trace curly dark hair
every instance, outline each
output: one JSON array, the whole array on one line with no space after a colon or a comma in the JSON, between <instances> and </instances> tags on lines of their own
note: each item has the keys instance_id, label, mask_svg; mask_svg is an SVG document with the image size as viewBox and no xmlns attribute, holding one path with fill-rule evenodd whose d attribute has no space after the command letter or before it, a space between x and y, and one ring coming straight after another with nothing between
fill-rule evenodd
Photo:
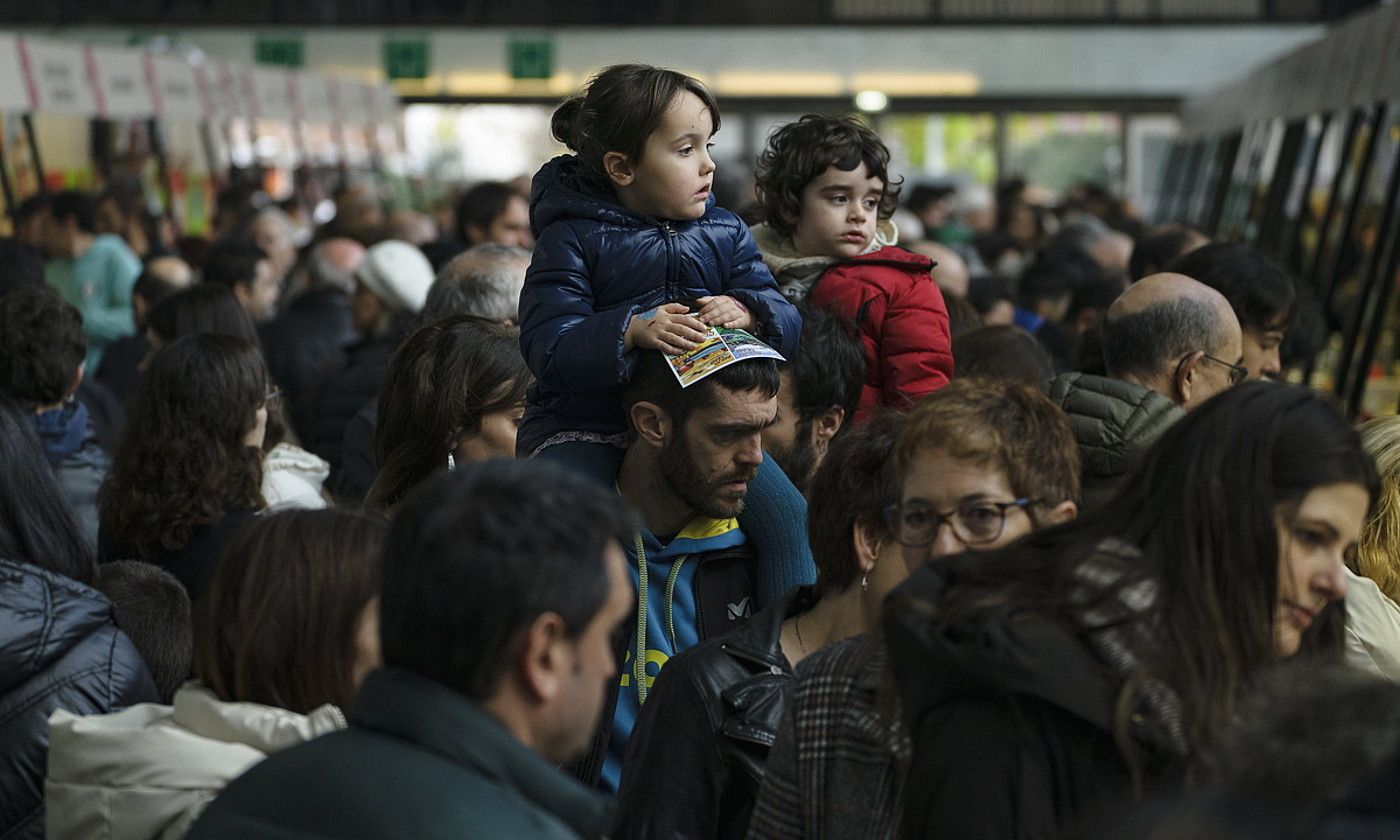
<instances>
[{"instance_id":1,"label":"curly dark hair","mask_svg":"<svg viewBox=\"0 0 1400 840\"><path fill-rule=\"evenodd\" d=\"M109 472L98 495L101 527L113 544L145 558L186 547L195 527L216 522L229 510L263 508L261 492L262 468L260 451L244 443L257 409L264 404L269 381L259 350L248 341L233 336L202 334L179 338L158 353L143 376L128 413L128 422Z\"/></svg>"},{"instance_id":2,"label":"curly dark hair","mask_svg":"<svg viewBox=\"0 0 1400 840\"><path fill-rule=\"evenodd\" d=\"M774 131L758 159L755 186L768 225L783 235L791 235L794 228L793 220L801 214L802 190L832 165L843 171L851 171L864 162L870 175L881 179L885 184L878 211L879 219L888 219L897 208L902 179L891 180L888 168L891 153L874 131L853 117L808 114Z\"/></svg>"},{"instance_id":3,"label":"curly dark hair","mask_svg":"<svg viewBox=\"0 0 1400 840\"><path fill-rule=\"evenodd\" d=\"M0 298L0 389L29 410L58 403L66 397L87 352L87 343L80 313L52 289L43 286L19 289Z\"/></svg>"}]
</instances>

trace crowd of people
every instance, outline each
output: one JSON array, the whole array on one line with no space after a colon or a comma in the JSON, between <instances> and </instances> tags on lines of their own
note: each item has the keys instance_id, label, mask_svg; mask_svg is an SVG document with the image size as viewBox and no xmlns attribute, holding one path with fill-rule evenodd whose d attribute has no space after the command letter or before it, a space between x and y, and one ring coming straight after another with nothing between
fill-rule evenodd
<instances>
[{"instance_id":1,"label":"crowd of people","mask_svg":"<svg viewBox=\"0 0 1400 840\"><path fill-rule=\"evenodd\" d=\"M1319 349L1308 294L1266 255L1174 224L1150 227L1101 188L1082 186L1055 201L1017 178L986 187L901 183L882 138L857 118L809 115L775 130L756 163L752 195L717 196L710 140L722 122L717 100L697 79L652 66L607 67L555 112L551 131L571 152L545 163L528 187L486 182L463 192L448 219L385 210L362 184L339 189L334 219L310 229L254 188L227 188L209 240L176 242L110 195L44 194L19 206L0 258L0 836L18 838L562 837L597 838L1400 838L1400 417L1351 426L1329 398L1285 381Z\"/></svg>"}]
</instances>

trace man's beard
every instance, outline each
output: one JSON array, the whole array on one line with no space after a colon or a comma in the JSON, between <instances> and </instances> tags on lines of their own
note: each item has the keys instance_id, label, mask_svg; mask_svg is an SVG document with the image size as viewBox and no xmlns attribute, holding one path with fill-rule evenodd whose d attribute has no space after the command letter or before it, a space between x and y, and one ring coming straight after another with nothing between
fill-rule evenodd
<instances>
[{"instance_id":1,"label":"man's beard","mask_svg":"<svg viewBox=\"0 0 1400 840\"><path fill-rule=\"evenodd\" d=\"M798 490L805 495L815 469L818 459L816 448L811 444L811 423L798 423L793 445L786 449L770 448L767 453L779 466Z\"/></svg>"},{"instance_id":2,"label":"man's beard","mask_svg":"<svg viewBox=\"0 0 1400 840\"><path fill-rule=\"evenodd\" d=\"M717 490L723 485L735 482L750 482L756 473L756 469L737 471L725 474L712 481L706 481L691 457L687 440L683 434L678 434L663 447L660 458L661 473L671 491L697 513L714 519L725 519L737 517L745 507L743 495L734 500L718 497Z\"/></svg>"}]
</instances>

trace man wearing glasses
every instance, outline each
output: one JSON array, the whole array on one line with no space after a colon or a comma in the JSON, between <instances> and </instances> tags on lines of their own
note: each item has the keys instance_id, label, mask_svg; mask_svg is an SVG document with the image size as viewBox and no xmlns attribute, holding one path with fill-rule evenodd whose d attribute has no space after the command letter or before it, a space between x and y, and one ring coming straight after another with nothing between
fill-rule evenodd
<instances>
[{"instance_id":1,"label":"man wearing glasses","mask_svg":"<svg viewBox=\"0 0 1400 840\"><path fill-rule=\"evenodd\" d=\"M1048 386L1049 395L1071 416L1071 425L1084 457L1083 498L1085 510L1094 510L1111 497L1143 452L1186 411L1244 380L1249 372L1243 365L1242 331L1228 300L1219 292L1182 274L1161 273L1148 276L1129 287L1109 308L1103 327L1103 344L1107 378L1071 372L1055 378Z\"/></svg>"}]
</instances>

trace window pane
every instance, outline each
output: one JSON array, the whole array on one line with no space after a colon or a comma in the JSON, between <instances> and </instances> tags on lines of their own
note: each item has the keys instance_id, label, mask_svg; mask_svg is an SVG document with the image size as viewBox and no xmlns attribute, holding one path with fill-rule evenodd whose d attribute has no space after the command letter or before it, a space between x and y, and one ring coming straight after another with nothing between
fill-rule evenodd
<instances>
[{"instance_id":1,"label":"window pane","mask_svg":"<svg viewBox=\"0 0 1400 840\"><path fill-rule=\"evenodd\" d=\"M1114 188L1121 183L1123 166L1121 147L1121 120L1116 113L1090 112L1086 113L1008 114L1006 126L1006 176L1019 175L1029 183L1062 193L1077 182L1086 181Z\"/></svg>"},{"instance_id":2,"label":"window pane","mask_svg":"<svg viewBox=\"0 0 1400 840\"><path fill-rule=\"evenodd\" d=\"M890 146L896 169L913 178L932 178L990 184L996 179L995 136L995 116L987 113L952 113L948 114L890 114L881 119L879 129L884 139Z\"/></svg>"}]
</instances>

